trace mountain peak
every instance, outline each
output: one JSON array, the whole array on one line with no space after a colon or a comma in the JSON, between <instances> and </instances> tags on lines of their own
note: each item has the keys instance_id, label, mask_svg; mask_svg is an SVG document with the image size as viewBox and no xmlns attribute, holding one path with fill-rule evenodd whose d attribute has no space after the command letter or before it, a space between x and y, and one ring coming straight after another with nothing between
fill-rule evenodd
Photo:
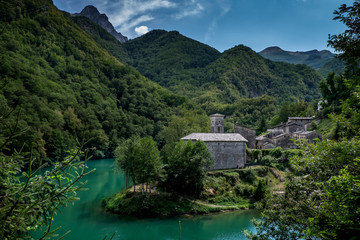
<instances>
[{"instance_id":1,"label":"mountain peak","mask_svg":"<svg viewBox=\"0 0 360 240\"><path fill-rule=\"evenodd\" d=\"M261 51L261 52L265 52L263 53L268 52L283 52L284 50L277 46L271 46L273 47L269 47Z\"/></svg>"},{"instance_id":2,"label":"mountain peak","mask_svg":"<svg viewBox=\"0 0 360 240\"><path fill-rule=\"evenodd\" d=\"M88 15L100 15L100 13L97 8L92 5L89 5L87 6L82 10L80 14L87 16Z\"/></svg>"},{"instance_id":3,"label":"mountain peak","mask_svg":"<svg viewBox=\"0 0 360 240\"><path fill-rule=\"evenodd\" d=\"M79 15L85 16L89 18L90 20L99 25L112 35L119 41L123 43L123 42L127 42L128 38L115 30L114 26L110 23L106 14L100 14L100 13L96 7L92 5L88 5L83 9Z\"/></svg>"},{"instance_id":4,"label":"mountain peak","mask_svg":"<svg viewBox=\"0 0 360 240\"><path fill-rule=\"evenodd\" d=\"M305 64L315 69L322 67L325 63L329 62L335 55L326 50L319 51L316 49L308 51L288 51L284 50L279 47L275 46L276 47L269 47L258 53L263 57L269 59L273 61L286 62L294 64Z\"/></svg>"}]
</instances>

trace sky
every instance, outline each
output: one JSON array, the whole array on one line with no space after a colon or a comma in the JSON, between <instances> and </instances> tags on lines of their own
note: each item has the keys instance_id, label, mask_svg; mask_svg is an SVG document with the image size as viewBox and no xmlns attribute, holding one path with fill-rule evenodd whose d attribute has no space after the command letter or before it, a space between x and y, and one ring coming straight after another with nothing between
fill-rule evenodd
<instances>
[{"instance_id":1,"label":"sky","mask_svg":"<svg viewBox=\"0 0 360 240\"><path fill-rule=\"evenodd\" d=\"M201 42L215 48L221 52L240 44L247 46L258 52L270 46L276 46L289 51L307 51L315 49L320 50L326 49L334 52L331 48L327 46L328 34L340 34L346 29L345 25L338 21L332 20L334 16L333 12L343 3L352 4L353 0L218 0L52 0L59 9L72 13L79 13L86 5L93 5L102 13L106 14L116 30L131 39L135 38L155 29L163 29L169 31L179 31L182 35Z\"/></svg>"}]
</instances>

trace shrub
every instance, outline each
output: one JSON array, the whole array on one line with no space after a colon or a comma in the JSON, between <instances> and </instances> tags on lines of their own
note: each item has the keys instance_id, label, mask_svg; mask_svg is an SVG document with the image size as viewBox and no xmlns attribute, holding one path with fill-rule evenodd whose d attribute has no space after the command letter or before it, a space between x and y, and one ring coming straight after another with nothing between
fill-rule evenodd
<instances>
[{"instance_id":1,"label":"shrub","mask_svg":"<svg viewBox=\"0 0 360 240\"><path fill-rule=\"evenodd\" d=\"M276 163L276 159L272 156L268 155L262 158L262 160L264 165L266 166L270 166L274 163Z\"/></svg>"},{"instance_id":2,"label":"shrub","mask_svg":"<svg viewBox=\"0 0 360 240\"><path fill-rule=\"evenodd\" d=\"M240 176L242 180L248 183L252 184L256 179L256 175L253 169L248 169L244 170L238 173L241 173L241 176Z\"/></svg>"},{"instance_id":3,"label":"shrub","mask_svg":"<svg viewBox=\"0 0 360 240\"><path fill-rule=\"evenodd\" d=\"M281 147L277 147L275 148L270 150L270 156L274 157L275 158L280 158L282 155L282 149Z\"/></svg>"}]
</instances>

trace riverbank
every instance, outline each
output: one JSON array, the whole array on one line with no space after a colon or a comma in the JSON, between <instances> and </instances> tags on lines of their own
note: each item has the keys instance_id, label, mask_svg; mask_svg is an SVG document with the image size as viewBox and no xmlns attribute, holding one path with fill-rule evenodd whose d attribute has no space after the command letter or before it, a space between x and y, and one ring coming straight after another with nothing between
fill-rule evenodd
<instances>
[{"instance_id":1,"label":"riverbank","mask_svg":"<svg viewBox=\"0 0 360 240\"><path fill-rule=\"evenodd\" d=\"M169 193L162 191L153 191L152 193L136 192L126 189L110 197L103 199L103 207L108 211L115 213L119 215L144 217L167 216L172 216L188 214L194 215L201 214L207 214L216 212L237 210L244 209L250 209L254 207L254 203L262 199L267 191L278 191L283 189L282 184L284 173L270 167L262 166L250 167L252 168L216 171L211 171L207 173L204 185L204 190L197 199L177 195L173 193Z\"/></svg>"},{"instance_id":2,"label":"riverbank","mask_svg":"<svg viewBox=\"0 0 360 240\"><path fill-rule=\"evenodd\" d=\"M211 204L195 199L190 199L174 194L165 193L161 192L155 193L130 192L128 189L103 200L103 205L106 209L106 210L120 215L144 217L169 216L175 216L188 214L193 215L214 213L215 212L235 210L252 208L253 204L246 202L240 203L236 205L221 205Z\"/></svg>"}]
</instances>

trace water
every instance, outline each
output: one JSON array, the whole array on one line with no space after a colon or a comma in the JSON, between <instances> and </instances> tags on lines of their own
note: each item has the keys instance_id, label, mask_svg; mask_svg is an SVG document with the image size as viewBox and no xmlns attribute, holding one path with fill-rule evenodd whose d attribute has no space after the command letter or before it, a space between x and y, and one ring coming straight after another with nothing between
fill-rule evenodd
<instances>
[{"instance_id":1,"label":"water","mask_svg":"<svg viewBox=\"0 0 360 240\"><path fill-rule=\"evenodd\" d=\"M181 240L188 240L194 239L199 240L223 240L246 239L242 232L246 229L254 231L251 219L258 216L256 212L251 210L247 210L202 216L165 218L145 219L140 219L119 217L110 213L105 213L101 207L101 198L109 196L122 190L125 186L125 179L123 174L119 173L113 165L113 160L109 159L90 161L88 163L89 169L96 168L96 171L86 177L89 183L85 186L90 190L79 193L80 200L62 210L55 218L54 227L62 226L62 229L57 233L62 234L71 229L71 233L64 239L73 240L102 240L107 234L112 235L116 230L117 234L113 239L130 240L174 240L179 239L179 219L181 222Z\"/></svg>"}]
</instances>

